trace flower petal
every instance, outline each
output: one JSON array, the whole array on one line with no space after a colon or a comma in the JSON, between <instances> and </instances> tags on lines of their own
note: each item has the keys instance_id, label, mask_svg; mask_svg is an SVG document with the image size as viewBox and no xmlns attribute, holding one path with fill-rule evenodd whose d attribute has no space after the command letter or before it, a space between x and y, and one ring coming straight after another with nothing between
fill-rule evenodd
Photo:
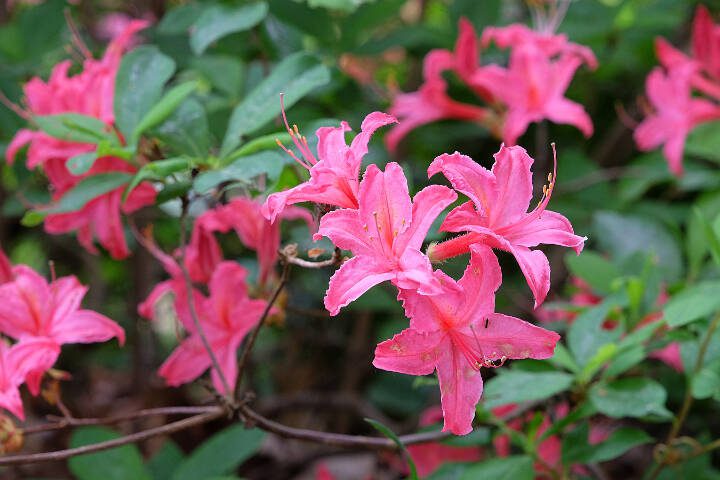
<instances>
[{"instance_id":1,"label":"flower petal","mask_svg":"<svg viewBox=\"0 0 720 480\"><path fill-rule=\"evenodd\" d=\"M325 308L329 311L332 316L337 315L340 309L359 297L372 287L384 281L393 279L396 274L375 263L373 258L363 255L351 258L343 264L330 279L329 286L324 299Z\"/></svg>"},{"instance_id":2,"label":"flower petal","mask_svg":"<svg viewBox=\"0 0 720 480\"><path fill-rule=\"evenodd\" d=\"M437 360L439 344L444 339L444 334L440 332L427 332L423 333L410 329L406 329L393 337L377 345L373 365L377 368L384 370L413 375L427 375L434 372Z\"/></svg>"}]
</instances>

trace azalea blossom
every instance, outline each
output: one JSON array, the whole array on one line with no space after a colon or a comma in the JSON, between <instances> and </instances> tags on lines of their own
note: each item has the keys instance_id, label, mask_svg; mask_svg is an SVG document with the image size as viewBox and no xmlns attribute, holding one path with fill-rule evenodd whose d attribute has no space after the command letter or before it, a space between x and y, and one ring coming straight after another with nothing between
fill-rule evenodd
<instances>
[{"instance_id":1,"label":"azalea blossom","mask_svg":"<svg viewBox=\"0 0 720 480\"><path fill-rule=\"evenodd\" d=\"M219 261L221 254L212 232L220 232L225 233L232 229L237 234L244 246L256 251L259 265L258 285L265 286L271 277L278 258L278 250L280 246L280 222L272 222L262 215L262 204L254 199L243 197L234 197L230 202L203 213L196 221L191 241L188 247L188 259L192 265L205 265L213 267L204 269L208 278L214 267ZM305 209L289 206L283 209L279 217L286 220L304 220L310 231L314 230L312 215Z\"/></svg>"},{"instance_id":2,"label":"azalea blossom","mask_svg":"<svg viewBox=\"0 0 720 480\"><path fill-rule=\"evenodd\" d=\"M516 259L534 295L536 307L544 301L550 286L550 268L548 260L543 251L531 249L541 244L553 244L573 248L579 255L587 238L575 235L571 224L563 215L546 209L554 186L554 174L546 188L542 199L534 210L528 212L533 190L531 168L533 160L521 146L507 147L503 145L494 156L495 162L491 170L487 170L468 157L459 153L439 155L428 168L429 177L441 172L458 191L466 195L471 200L451 210L440 228L445 232L469 232L428 248L428 255L433 262L439 261L468 252L471 244L482 244L510 252Z\"/></svg>"},{"instance_id":3,"label":"azalea blossom","mask_svg":"<svg viewBox=\"0 0 720 480\"><path fill-rule=\"evenodd\" d=\"M0 245L0 284L2 284L11 281L14 277L11 264L8 258Z\"/></svg>"},{"instance_id":4,"label":"azalea blossom","mask_svg":"<svg viewBox=\"0 0 720 480\"><path fill-rule=\"evenodd\" d=\"M472 245L470 263L458 283L439 270L434 273L441 286L441 291L435 295L422 295L412 290L402 290L399 295L406 313L410 320L410 327L377 346L373 363L376 368L413 375L427 375L437 371L440 386L444 423L443 431L449 431L457 435L465 435L471 431L476 405L482 394L483 384L480 369L500 366L505 360L525 358L544 359L553 355L559 335L510 316L494 313L494 295L501 282L500 266L491 249L483 245Z\"/></svg>"},{"instance_id":5,"label":"azalea blossom","mask_svg":"<svg viewBox=\"0 0 720 480\"><path fill-rule=\"evenodd\" d=\"M49 283L46 279L30 268L24 265L19 265L13 268L14 277L12 281L0 285L0 332L22 342L29 338L48 339L58 346L65 344L104 342L116 337L122 345L125 340L124 330L112 320L94 311L81 309L80 304L88 289L80 284L75 276L62 277ZM32 393L37 394L42 374L56 361L59 350L53 348L46 358L53 359L47 364L31 372L27 382Z\"/></svg>"},{"instance_id":6,"label":"azalea blossom","mask_svg":"<svg viewBox=\"0 0 720 480\"><path fill-rule=\"evenodd\" d=\"M4 340L0 340L0 407L6 409L20 419L24 421L24 412L20 395L18 389L25 381L28 374L34 371L43 371L52 366L59 353L59 346L49 338L27 338L20 342L10 346Z\"/></svg>"},{"instance_id":7,"label":"azalea blossom","mask_svg":"<svg viewBox=\"0 0 720 480\"><path fill-rule=\"evenodd\" d=\"M510 56L508 68L492 65L485 68L477 81L491 92L494 98L500 101L506 108L502 131L502 139L506 144L514 145L530 124L547 119L555 123L574 125L588 138L593 132L592 121L581 105L568 99L564 95L577 69L583 63L583 58L572 54L564 54L556 59L551 58L541 47L531 43L526 43L514 48Z\"/></svg>"},{"instance_id":8,"label":"azalea blossom","mask_svg":"<svg viewBox=\"0 0 720 480\"><path fill-rule=\"evenodd\" d=\"M222 378L214 368L211 373L213 385L220 394L228 394L221 379L225 378L231 391L234 390L237 379L237 350L246 334L259 322L266 307L266 301L249 299L246 281L247 271L235 262L222 262L216 268L209 283L209 297L205 296L193 289L195 312L222 371ZM212 366L211 359L203 343L192 316L187 290L183 288L175 292L175 305L177 314L181 322L190 335L173 351L160 368L159 373L170 386L177 386L194 380Z\"/></svg>"},{"instance_id":9,"label":"azalea blossom","mask_svg":"<svg viewBox=\"0 0 720 480\"><path fill-rule=\"evenodd\" d=\"M287 130L300 153L300 158L287 148L282 148L301 165L309 171L310 179L288 190L269 195L261 211L265 217L274 222L287 205L303 202L312 202L346 208L358 208L358 198L359 172L364 157L368 151L368 143L373 133L380 127L396 122L396 118L381 112L373 112L366 116L361 125L361 131L348 146L345 139L345 132L350 130L348 123L343 121L339 127L323 127L318 129L316 133L318 140L317 157L311 150L305 137L299 134L296 126L291 129L288 124L283 109L283 117Z\"/></svg>"},{"instance_id":10,"label":"azalea blossom","mask_svg":"<svg viewBox=\"0 0 720 480\"><path fill-rule=\"evenodd\" d=\"M47 115L73 112L101 119L110 131L115 127L113 110L115 77L124 51L137 31L147 27L148 22L137 20L128 23L126 29L113 40L100 60L89 58L85 60L82 72L70 77L71 61L65 61L55 66L47 82L35 77L23 87L31 115ZM128 214L154 202L156 192L148 182L142 182L128 197L126 202L122 202L123 186L94 199L78 211L47 215L45 222L45 230L52 235L76 231L80 243L91 253L98 253L93 243L94 237L116 260L129 256L120 214ZM73 175L65 165L70 158L93 151L96 147L91 144L65 141L51 137L43 132L24 129L17 133L6 150L6 159L12 163L20 148L28 144L27 165L29 169L40 167L48 177L52 187L53 201L58 201L84 178L102 173L116 172L135 173L137 168L121 159L113 157L100 157L88 172L82 175Z\"/></svg>"},{"instance_id":11,"label":"azalea blossom","mask_svg":"<svg viewBox=\"0 0 720 480\"><path fill-rule=\"evenodd\" d=\"M420 252L421 245L432 223L441 212L457 198L456 194L446 187L436 185L427 187L416 194L412 201L409 195L407 181L401 167L394 162L387 164L384 173L375 165L369 165L359 186L359 209L340 209L325 214L320 221L320 227L314 238L329 237L338 248L352 251L355 256L343 264L332 277L324 300L325 306L331 315L336 315L341 307L346 306L373 286L388 280L401 289L415 289L424 294L437 293L440 286L433 274L428 258Z\"/></svg>"}]
</instances>

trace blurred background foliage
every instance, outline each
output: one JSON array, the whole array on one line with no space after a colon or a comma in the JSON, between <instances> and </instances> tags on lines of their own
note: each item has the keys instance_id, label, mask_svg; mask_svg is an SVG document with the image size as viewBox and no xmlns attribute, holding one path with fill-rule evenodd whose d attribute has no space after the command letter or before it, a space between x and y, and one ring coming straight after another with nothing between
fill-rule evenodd
<instances>
[{"instance_id":1,"label":"blurred background foliage","mask_svg":"<svg viewBox=\"0 0 720 480\"><path fill-rule=\"evenodd\" d=\"M682 375L659 363L647 362L644 348L600 327L612 310L630 333L642 318L658 309L657 298L663 288L671 294L702 284L708 293L674 306L680 313L718 296L718 269L707 228L720 234L720 126L714 123L695 130L687 142L684 178L672 177L660 152L638 153L632 139L632 126L641 116L638 102L647 74L657 63L652 42L659 35L682 47L687 44L695 0L575 0L558 30L592 49L600 62L597 71L579 70L566 96L585 105L596 128L588 141L575 128L546 123L534 124L519 141L537 161L535 169L541 181L549 169L550 141L558 145L559 177L551 208L570 217L576 231L590 238L585 254L565 259L560 249L548 248L554 278L550 298L557 307L568 302L568 272L585 281L604 302L575 321L560 358L542 362L521 361L486 383L486 408L513 402L545 400L556 394L582 405L599 387L632 392L614 404L593 403L597 410L661 440L671 411L677 411L684 391ZM83 1L50 0L37 2L5 2L0 7L0 90L10 103L23 105L21 85L34 75L46 78L55 63L72 56L69 17L93 52L100 52L109 39L100 25L111 13L149 19L155 24L141 35L177 66L170 85L194 80L197 90L153 133L163 158L190 157L200 172L192 188L201 194L220 184L258 191L250 179L263 172L270 187L278 190L297 182L295 171L280 150L262 150L263 171L253 171L252 162L227 157L239 146L226 145L226 132L234 109L251 97L258 120L237 130L253 140L281 131L278 99L251 96L278 64L285 65L276 82L294 84L299 92L287 114L308 138L317 126L346 119L356 130L367 112L387 109L394 93L415 90L421 83L422 58L433 48L453 49L460 17L468 18L479 33L486 26L529 21L528 6L520 0L269 0L265 2ZM252 378L262 406L282 421L329 431L372 433L362 416L378 418L399 431L413 431L421 411L437 402L436 387L406 376L373 370L370 362L375 343L402 329L406 321L390 287L377 287L332 320L320 308L329 273L297 270L293 274L286 315L262 333L252 365ZM126 262L85 253L71 236L51 236L19 222L30 206L49 201L45 178L17 163L0 167L0 242L13 260L47 273L50 260L59 275L74 273L91 286L87 304L120 322L130 334L128 345L74 346L62 355L60 367L73 373L73 380L63 384L63 397L71 410L90 416L157 405L200 401L208 395L201 385L167 390L152 372L176 343L172 319L153 326L137 317L136 306L163 275L160 267L127 236L135 253ZM232 473L246 458L241 473L249 478L311 478L316 459L328 454L322 448L289 442L262 444L258 432L213 426L177 436L173 442L150 442L141 449L128 446L113 452L117 459L83 457L67 464L30 467L7 473L61 478L70 472L78 478L208 478ZM475 124L446 121L420 127L403 140L398 157L415 192L424 186L427 165L437 155L457 149L489 168L500 143ZM720 343L713 341L705 359L709 380L698 387L700 403L688 420L688 431L708 440L719 431ZM502 256L506 280L498 296L498 310L533 321L531 297L516 265ZM136 214L138 223L152 223L157 241L168 251L178 245L177 205L170 190L167 202ZM713 306L657 342L680 341L685 368L693 364ZM651 461L651 442L637 440L645 445L604 464L606 478L640 478ZM494 478L525 478L529 468L521 458L516 476L493 463L471 473L449 468L432 478ZM388 458L352 453L337 458L379 478L394 478ZM662 473L667 478L719 478L708 454ZM0 104L0 152L25 121ZM222 237L223 252L253 269L252 256L233 236ZM68 442L65 433L30 440L27 449L57 448ZM97 429L78 432L71 441L78 445L112 437L112 431ZM206 439L205 458L194 464L224 465L216 471L194 470L189 453ZM381 141L374 141L367 159L381 165L391 160ZM306 230L298 226L286 230L284 240L312 246ZM547 392L533 393L526 371L546 380ZM231 449L225 456L208 444L252 445L246 453ZM449 74L454 98L472 98L472 94ZM40 400L29 398L35 419L53 411ZM467 262L462 258L445 263L446 271L457 278ZM589 382L604 365L616 365L604 384ZM506 53L493 49L482 52L485 61L505 62ZM564 442L564 453L582 440L575 428ZM608 343L625 355L603 358L599 348ZM483 429L469 444L488 445L492 433ZM614 378L634 367L638 385ZM566 461L583 463L592 457L576 451ZM703 2L714 13L720 12L720 2ZM288 67L287 59L299 51L305 54ZM633 412L627 404L648 407ZM110 464L123 466L112 474Z\"/></svg>"}]
</instances>

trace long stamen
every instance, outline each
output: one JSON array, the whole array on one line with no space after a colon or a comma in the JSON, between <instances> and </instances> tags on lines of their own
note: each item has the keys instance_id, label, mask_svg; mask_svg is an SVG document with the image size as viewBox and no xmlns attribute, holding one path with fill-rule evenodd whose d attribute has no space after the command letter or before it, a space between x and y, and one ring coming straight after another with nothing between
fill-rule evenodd
<instances>
[{"instance_id":1,"label":"long stamen","mask_svg":"<svg viewBox=\"0 0 720 480\"><path fill-rule=\"evenodd\" d=\"M280 140L276 138L276 142L279 147L289 155L299 164L303 167L309 170L312 166L307 164L298 158L293 151L284 146Z\"/></svg>"},{"instance_id":2,"label":"long stamen","mask_svg":"<svg viewBox=\"0 0 720 480\"><path fill-rule=\"evenodd\" d=\"M291 128L287 120L284 103L284 94L280 93L281 113L286 130L291 137L296 147L298 148L306 163L312 166L316 164L317 160L310 150L308 143L305 137L301 135L296 125L292 125L295 128ZM286 152L288 150L283 147Z\"/></svg>"}]
</instances>

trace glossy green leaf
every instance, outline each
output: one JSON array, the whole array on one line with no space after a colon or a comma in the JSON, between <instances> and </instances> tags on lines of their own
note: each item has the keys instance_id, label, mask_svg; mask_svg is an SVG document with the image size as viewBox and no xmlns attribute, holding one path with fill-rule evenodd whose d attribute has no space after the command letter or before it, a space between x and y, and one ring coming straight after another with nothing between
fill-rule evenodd
<instances>
[{"instance_id":1,"label":"glossy green leaf","mask_svg":"<svg viewBox=\"0 0 720 480\"><path fill-rule=\"evenodd\" d=\"M673 414L666 409L665 404L667 394L665 388L657 382L648 378L625 378L610 382L595 384L590 390L590 400L598 411L613 418L632 417L659 417L665 419L671 418Z\"/></svg>"},{"instance_id":2,"label":"glossy green leaf","mask_svg":"<svg viewBox=\"0 0 720 480\"><path fill-rule=\"evenodd\" d=\"M68 462L69 469L78 480L151 480L151 476L144 466L142 457L137 447L131 443L123 446L90 454L81 455L71 458ZM97 426L80 427L73 432L70 443L71 448L98 443L119 438L118 434L109 428Z\"/></svg>"},{"instance_id":3,"label":"glossy green leaf","mask_svg":"<svg viewBox=\"0 0 720 480\"><path fill-rule=\"evenodd\" d=\"M158 125L167 119L180 105L185 99L197 89L198 85L195 81L191 81L176 86L171 89L145 114L136 127L133 133L131 143L135 143L142 133Z\"/></svg>"},{"instance_id":4,"label":"glossy green leaf","mask_svg":"<svg viewBox=\"0 0 720 480\"><path fill-rule=\"evenodd\" d=\"M476 480L481 479L504 480L532 480L534 476L533 460L530 456L522 455L514 455L504 458L496 458L472 465L465 470L460 478L462 480Z\"/></svg>"},{"instance_id":5,"label":"glossy green leaf","mask_svg":"<svg viewBox=\"0 0 720 480\"><path fill-rule=\"evenodd\" d=\"M123 57L116 76L114 105L115 123L126 138L130 138L142 119L154 106L160 98L162 94L163 87L175 71L175 62L169 57L165 55L155 46L140 46Z\"/></svg>"},{"instance_id":6,"label":"glossy green leaf","mask_svg":"<svg viewBox=\"0 0 720 480\"><path fill-rule=\"evenodd\" d=\"M103 173L85 178L62 196L58 202L46 209L42 209L42 213L47 214L66 213L80 210L88 203L94 199L102 195L112 191L126 184L132 178L131 174L118 172L112 172L110 173Z\"/></svg>"},{"instance_id":7,"label":"glossy green leaf","mask_svg":"<svg viewBox=\"0 0 720 480\"><path fill-rule=\"evenodd\" d=\"M207 117L205 110L199 101L192 97L187 99L161 124L150 132L163 142L173 151L177 153L194 157L206 157L210 149L210 135Z\"/></svg>"},{"instance_id":8,"label":"glossy green leaf","mask_svg":"<svg viewBox=\"0 0 720 480\"><path fill-rule=\"evenodd\" d=\"M585 367L603 346L618 341L621 332L617 329L609 330L601 328L612 310L621 303L619 296L610 296L598 305L590 308L578 316L573 322L567 334L567 344L578 366Z\"/></svg>"},{"instance_id":9,"label":"glossy green leaf","mask_svg":"<svg viewBox=\"0 0 720 480\"><path fill-rule=\"evenodd\" d=\"M580 463L592 463L608 461L622 455L632 448L652 442L653 438L643 431L633 428L625 427L614 430L606 440L598 444L590 444L588 440L588 423L584 423L563 438L562 459L564 464L569 465Z\"/></svg>"},{"instance_id":10,"label":"glossy green leaf","mask_svg":"<svg viewBox=\"0 0 720 480\"><path fill-rule=\"evenodd\" d=\"M67 160L65 166L73 175L82 175L86 173L91 169L98 157L97 156L96 152L89 152L81 154L72 157Z\"/></svg>"},{"instance_id":11,"label":"glossy green leaf","mask_svg":"<svg viewBox=\"0 0 720 480\"><path fill-rule=\"evenodd\" d=\"M329 70L313 56L305 53L296 53L284 59L272 69L272 73L259 84L234 110L231 116L222 146L221 155L226 155L240 145L243 137L259 129L280 114L280 94L284 93L284 107L289 108L304 96L314 89L328 82L330 78Z\"/></svg>"},{"instance_id":12,"label":"glossy green leaf","mask_svg":"<svg viewBox=\"0 0 720 480\"><path fill-rule=\"evenodd\" d=\"M115 137L108 132L108 127L99 119L94 117L73 113L55 114L54 115L38 116L33 117L34 121L43 132L52 137L67 141L82 143L91 143L96 144L104 140L110 140Z\"/></svg>"},{"instance_id":13,"label":"glossy green leaf","mask_svg":"<svg viewBox=\"0 0 720 480\"><path fill-rule=\"evenodd\" d=\"M565 257L565 262L572 274L588 283L594 292L601 294L606 294L611 292L611 285L614 280L622 275L618 267L598 253L588 250L584 250L580 256L573 253L568 253Z\"/></svg>"},{"instance_id":14,"label":"glossy green leaf","mask_svg":"<svg viewBox=\"0 0 720 480\"><path fill-rule=\"evenodd\" d=\"M152 162L145 165L140 169L136 173L132 178L123 194L123 201L127 198L134 189L142 182L148 180L162 180L173 173L184 171L189 169L190 165L190 160L186 158L172 158Z\"/></svg>"},{"instance_id":15,"label":"glossy green leaf","mask_svg":"<svg viewBox=\"0 0 720 480\"><path fill-rule=\"evenodd\" d=\"M162 447L149 460L146 465L152 476L153 480L170 480L174 471L183 460L185 456L180 448L173 441L168 439L164 442Z\"/></svg>"},{"instance_id":16,"label":"glossy green leaf","mask_svg":"<svg viewBox=\"0 0 720 480\"><path fill-rule=\"evenodd\" d=\"M692 322L708 316L719 310L720 310L720 281L706 281L688 287L679 293L673 295L666 305L663 311L663 315L666 322L672 327L678 327Z\"/></svg>"},{"instance_id":17,"label":"glossy green leaf","mask_svg":"<svg viewBox=\"0 0 720 480\"><path fill-rule=\"evenodd\" d=\"M190 44L195 54L200 55L214 42L232 33L248 30L258 24L267 16L268 6L265 1L233 7L217 5L205 9L193 26L190 37Z\"/></svg>"},{"instance_id":18,"label":"glossy green leaf","mask_svg":"<svg viewBox=\"0 0 720 480\"><path fill-rule=\"evenodd\" d=\"M229 165L219 170L216 170L204 172L197 176L194 182L194 189L200 194L206 193L219 184L227 181L248 182L259 175L266 174L270 182L275 181L280 175L284 166L289 162L287 155L277 151L267 150L238 158Z\"/></svg>"},{"instance_id":19,"label":"glossy green leaf","mask_svg":"<svg viewBox=\"0 0 720 480\"><path fill-rule=\"evenodd\" d=\"M483 395L485 408L493 408L497 406L528 401L542 400L567 390L573 382L573 375L561 372L534 372L517 370L499 371L499 374L486 382Z\"/></svg>"}]
</instances>

